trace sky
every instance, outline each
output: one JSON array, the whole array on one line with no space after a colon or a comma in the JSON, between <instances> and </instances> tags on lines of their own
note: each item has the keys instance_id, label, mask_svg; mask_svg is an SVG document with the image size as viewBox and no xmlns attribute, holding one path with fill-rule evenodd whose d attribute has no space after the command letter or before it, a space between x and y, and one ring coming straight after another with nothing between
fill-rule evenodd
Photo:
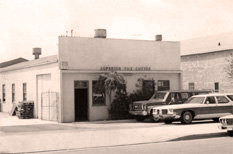
<instances>
[{"instance_id":1,"label":"sky","mask_svg":"<svg viewBox=\"0 0 233 154\"><path fill-rule=\"evenodd\" d=\"M163 34L163 41L179 41L231 32L233 32L233 0L0 0L0 62L11 60L20 57L30 60L34 59L31 48L38 47L42 48L42 53L41 57L57 54L58 50L58 36L65 35L68 30L68 36L73 29L73 36L82 37L94 37L94 29L102 28L107 29L107 38L126 39L154 40L156 34Z\"/></svg>"}]
</instances>

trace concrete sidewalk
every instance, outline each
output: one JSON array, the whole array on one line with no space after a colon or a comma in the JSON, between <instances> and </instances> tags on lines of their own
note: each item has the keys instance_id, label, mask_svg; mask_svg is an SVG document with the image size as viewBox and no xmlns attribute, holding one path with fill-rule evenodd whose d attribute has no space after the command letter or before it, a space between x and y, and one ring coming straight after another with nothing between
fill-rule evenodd
<instances>
[{"instance_id":1,"label":"concrete sidewalk","mask_svg":"<svg viewBox=\"0 0 233 154\"><path fill-rule=\"evenodd\" d=\"M210 122L210 123L187 125L174 124L172 125L165 125L162 123L138 123L132 120L127 120L123 121L110 121L88 122L83 122L64 124L53 124L35 125L39 123L37 123L33 126L47 127L53 125L53 128L58 128L49 130L47 128L43 131L25 131L10 133L0 133L0 153L17 153L53 151L60 150L76 149L83 148L124 145L146 143L162 142L172 140L186 136L193 135L221 133L223 132L216 127L220 124ZM24 127L30 130L31 125L29 125ZM12 127L18 127L14 126L9 126ZM41 130L40 128L37 129Z\"/></svg>"},{"instance_id":2,"label":"concrete sidewalk","mask_svg":"<svg viewBox=\"0 0 233 154\"><path fill-rule=\"evenodd\" d=\"M56 124L57 122L52 121L48 121L37 119L20 119L16 116L11 116L7 113L0 112L0 127L3 126L12 126L25 125L29 125L44 124Z\"/></svg>"}]
</instances>

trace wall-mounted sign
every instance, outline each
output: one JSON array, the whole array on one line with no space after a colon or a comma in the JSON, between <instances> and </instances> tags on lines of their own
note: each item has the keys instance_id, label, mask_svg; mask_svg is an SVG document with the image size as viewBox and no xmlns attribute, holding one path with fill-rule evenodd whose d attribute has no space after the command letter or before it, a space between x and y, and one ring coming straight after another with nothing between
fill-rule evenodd
<instances>
[{"instance_id":1,"label":"wall-mounted sign","mask_svg":"<svg viewBox=\"0 0 233 154\"><path fill-rule=\"evenodd\" d=\"M101 67L100 70L103 71L149 71L152 69L149 67Z\"/></svg>"},{"instance_id":2,"label":"wall-mounted sign","mask_svg":"<svg viewBox=\"0 0 233 154\"><path fill-rule=\"evenodd\" d=\"M61 69L68 69L68 62L66 61L61 61L60 65L61 67Z\"/></svg>"}]
</instances>

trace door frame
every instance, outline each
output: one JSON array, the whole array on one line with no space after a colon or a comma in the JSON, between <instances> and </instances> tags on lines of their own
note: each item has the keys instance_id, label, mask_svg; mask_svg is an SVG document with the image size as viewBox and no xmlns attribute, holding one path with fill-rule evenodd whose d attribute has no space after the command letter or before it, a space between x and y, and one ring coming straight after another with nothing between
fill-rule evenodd
<instances>
[{"instance_id":1,"label":"door frame","mask_svg":"<svg viewBox=\"0 0 233 154\"><path fill-rule=\"evenodd\" d=\"M87 91L87 121L89 121L89 80L74 80L74 88L73 86L74 90L74 92L73 90L74 94L75 94L75 89L86 89ZM88 84L84 87L76 87L75 84L77 82L85 82ZM75 107L76 104L75 99L75 95L74 96L74 121L76 121L76 117L75 116L76 113L75 110L76 112Z\"/></svg>"},{"instance_id":2,"label":"door frame","mask_svg":"<svg viewBox=\"0 0 233 154\"><path fill-rule=\"evenodd\" d=\"M52 74L50 73L47 73L43 74L36 74L36 104L34 101L34 114L35 118L41 119L42 115L41 114L41 103L42 97L41 95L43 92L43 87L42 90L40 89L39 88L39 80L41 77L42 84L42 88L43 86L43 78L45 75L49 75L50 77L50 82L51 84ZM49 92L51 90L51 86L50 88Z\"/></svg>"}]
</instances>

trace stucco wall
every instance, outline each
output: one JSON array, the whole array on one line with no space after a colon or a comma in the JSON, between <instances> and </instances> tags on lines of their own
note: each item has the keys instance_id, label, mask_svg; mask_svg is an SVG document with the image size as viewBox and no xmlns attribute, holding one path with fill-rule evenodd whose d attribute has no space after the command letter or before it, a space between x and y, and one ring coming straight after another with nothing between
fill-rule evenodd
<instances>
[{"instance_id":1,"label":"stucco wall","mask_svg":"<svg viewBox=\"0 0 233 154\"><path fill-rule=\"evenodd\" d=\"M180 42L157 41L135 40L109 39L93 38L71 37L59 37L59 65L62 72L62 83L61 87L62 91L62 109L63 122L72 122L75 120L74 80L83 80L89 82L88 97L89 108L88 117L89 121L96 120L103 120L109 118L108 109L110 105L110 101L107 101L105 106L92 106L92 80L98 80L99 75L102 73L109 73L110 70L106 70L101 68L115 67L117 72L123 76L127 82L127 91L132 92L137 89L136 85L139 78L147 80L154 79L155 81L160 80L170 80L170 86L171 90L181 88L180 54ZM145 70L140 70L136 68L145 68Z\"/></svg>"},{"instance_id":2,"label":"stucco wall","mask_svg":"<svg viewBox=\"0 0 233 154\"><path fill-rule=\"evenodd\" d=\"M92 103L92 81L94 80L98 80L100 73L81 73L75 72L63 71L62 76L63 79L62 84L63 94L62 98L63 106L63 122L71 122L75 121L74 104L74 97L75 99L74 92L74 82L75 80L79 80L88 81L89 83L88 93L89 93L88 99L89 107L88 111L88 116L90 121L97 120L105 120L109 118L108 109L110 107L110 103L108 97L106 100L106 105L102 106L93 106ZM180 88L181 82L179 73L147 73L118 73L123 76L126 81L127 85L127 92L131 93L135 90L141 88L136 86L137 82L137 80L141 78L145 80L149 80L154 79L156 83L158 79L159 80L170 80L170 86L171 90L181 89Z\"/></svg>"},{"instance_id":3,"label":"stucco wall","mask_svg":"<svg viewBox=\"0 0 233 154\"><path fill-rule=\"evenodd\" d=\"M183 72L183 89L187 89L190 87L188 87L190 82L194 82L195 84L195 89L213 89L214 91L214 84L215 82L219 82L219 88L220 92L233 92L233 80L229 78L228 79L228 74L226 73L226 69L229 64L227 60L230 58L230 53L233 53L233 50L226 50L228 51L211 52L211 53L192 55L186 56L182 56L181 61L181 69Z\"/></svg>"},{"instance_id":4,"label":"stucco wall","mask_svg":"<svg viewBox=\"0 0 233 154\"><path fill-rule=\"evenodd\" d=\"M87 70L85 69L94 70L100 70L100 68L105 66L116 67L149 67L153 70L180 70L180 43L178 42L155 41L135 40L108 39L92 38L67 37L59 37L59 59L61 64L63 61L63 65L66 65L67 69L72 69Z\"/></svg>"},{"instance_id":5,"label":"stucco wall","mask_svg":"<svg viewBox=\"0 0 233 154\"><path fill-rule=\"evenodd\" d=\"M23 83L27 83L27 100L30 101L34 101L34 116L37 117L37 110L38 106L37 97L37 75L47 74L51 74L51 85L52 85L50 90L56 92L60 93L60 72L58 67L58 63L54 63L52 64L42 65L40 66L28 68L9 71L0 73L0 87L1 85L0 92L1 104L2 112L10 112L12 107L12 84L15 84L15 101L16 105L19 101L23 101ZM6 90L6 100L7 101L3 102L2 97L2 85L5 84Z\"/></svg>"},{"instance_id":6,"label":"stucco wall","mask_svg":"<svg viewBox=\"0 0 233 154\"><path fill-rule=\"evenodd\" d=\"M75 120L75 110L74 105L75 103L74 98L75 100L74 91L74 81L78 80L87 81L89 82L88 93L88 110L89 110L88 114L89 120L99 120L106 119L106 117L108 117L107 109L109 105L108 101L105 106L93 106L91 102L92 102L92 80L98 80L99 75L97 74L92 74L72 73L67 73L63 72L62 75L63 80L62 81L63 97L62 95L63 109L63 122L74 122Z\"/></svg>"}]
</instances>

